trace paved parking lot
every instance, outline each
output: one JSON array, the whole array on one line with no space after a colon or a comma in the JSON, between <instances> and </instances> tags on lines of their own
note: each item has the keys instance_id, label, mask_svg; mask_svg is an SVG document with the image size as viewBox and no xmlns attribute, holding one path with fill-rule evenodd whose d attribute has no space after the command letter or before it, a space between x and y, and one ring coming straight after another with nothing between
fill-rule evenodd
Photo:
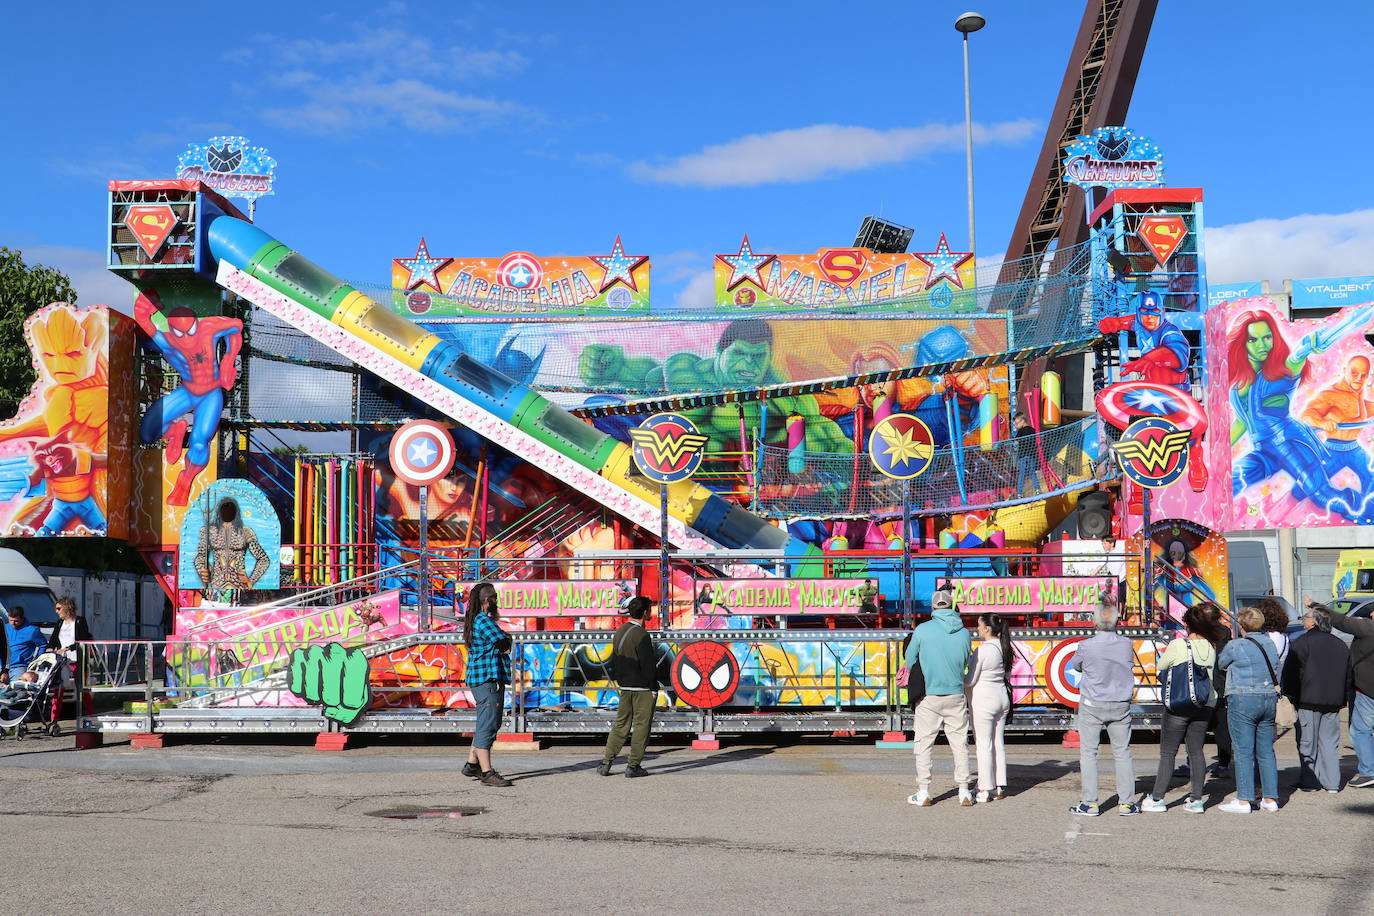
<instances>
[{"instance_id":1,"label":"paved parking lot","mask_svg":"<svg viewBox=\"0 0 1374 916\"><path fill-rule=\"evenodd\" d=\"M600 747L566 742L544 751L499 753L498 766L516 781L512 789L486 789L460 776L463 746L392 741L337 753L278 743L220 740L138 751L122 745L75 752L68 738L0 742L0 844L6 851L6 912L56 912L98 905L101 912L534 912L587 913L816 911L1033 912L1307 912L1374 912L1369 863L1374 846L1374 790L1284 795L1282 812L1241 817L1217 812L1075 819L1065 809L1077 800L1076 752L1049 743L1009 747L1011 799L964 810L947 795L927 810L904 804L913 780L910 753L853 742L742 744L710 752L669 745L650 753L651 779L600 778L594 772ZM460 806L484 809L474 816L391 819L371 815ZM1135 746L1141 788L1155 768L1155 747L1144 738ZM1297 769L1290 737L1279 740L1282 785L1292 783ZM950 785L948 748L937 746L937 787ZM1215 784L1210 803L1221 802L1230 784Z\"/></svg>"}]
</instances>

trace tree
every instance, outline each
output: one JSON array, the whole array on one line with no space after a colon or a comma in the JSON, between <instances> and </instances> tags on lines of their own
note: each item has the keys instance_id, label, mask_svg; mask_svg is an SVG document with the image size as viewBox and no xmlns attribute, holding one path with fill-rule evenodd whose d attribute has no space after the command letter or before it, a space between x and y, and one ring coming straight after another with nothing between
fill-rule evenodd
<instances>
[{"instance_id":1,"label":"tree","mask_svg":"<svg viewBox=\"0 0 1374 916\"><path fill-rule=\"evenodd\" d=\"M25 397L36 379L29 347L24 339L24 322L34 311L51 302L62 301L76 304L76 294L67 276L58 270L40 265L27 266L20 251L0 246L0 421L13 417L21 400Z\"/></svg>"}]
</instances>

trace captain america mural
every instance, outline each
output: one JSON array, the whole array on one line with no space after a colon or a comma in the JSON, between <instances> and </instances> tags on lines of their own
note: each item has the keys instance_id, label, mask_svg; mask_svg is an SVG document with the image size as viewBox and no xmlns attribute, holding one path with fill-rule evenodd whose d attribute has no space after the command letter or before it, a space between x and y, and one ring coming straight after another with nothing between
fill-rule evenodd
<instances>
[{"instance_id":1,"label":"captain america mural","mask_svg":"<svg viewBox=\"0 0 1374 916\"><path fill-rule=\"evenodd\" d=\"M1188 389L1189 344L1182 331L1165 317L1161 293L1150 290L1138 294L1135 314L1101 319L1098 324L1099 331L1105 334L1131 331L1140 356L1121 365L1121 376L1139 375L1145 381Z\"/></svg>"}]
</instances>

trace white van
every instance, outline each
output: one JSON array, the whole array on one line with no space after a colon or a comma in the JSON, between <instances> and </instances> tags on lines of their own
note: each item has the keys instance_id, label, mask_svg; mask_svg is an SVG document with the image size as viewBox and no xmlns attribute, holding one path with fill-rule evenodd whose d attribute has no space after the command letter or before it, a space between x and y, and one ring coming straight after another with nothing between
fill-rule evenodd
<instances>
[{"instance_id":1,"label":"white van","mask_svg":"<svg viewBox=\"0 0 1374 916\"><path fill-rule=\"evenodd\" d=\"M0 606L6 611L17 605L24 609L26 620L39 626L48 634L58 624L55 609L55 597L46 580L22 554L12 549L0 548Z\"/></svg>"}]
</instances>

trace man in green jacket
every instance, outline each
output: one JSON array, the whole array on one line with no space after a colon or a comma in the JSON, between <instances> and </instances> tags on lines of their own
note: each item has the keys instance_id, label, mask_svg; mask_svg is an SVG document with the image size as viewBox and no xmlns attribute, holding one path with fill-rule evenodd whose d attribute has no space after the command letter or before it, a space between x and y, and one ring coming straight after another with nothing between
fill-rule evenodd
<instances>
[{"instance_id":1,"label":"man in green jacket","mask_svg":"<svg viewBox=\"0 0 1374 916\"><path fill-rule=\"evenodd\" d=\"M643 624L653 603L647 598L639 596L629 600L626 610L629 619L617 629L612 642L611 669L618 686L619 702L616 720L609 734L598 773L603 776L610 776L612 763L629 737L631 745L625 777L634 778L651 775L641 766L651 728L658 688L656 650Z\"/></svg>"},{"instance_id":2,"label":"man in green jacket","mask_svg":"<svg viewBox=\"0 0 1374 916\"><path fill-rule=\"evenodd\" d=\"M919 661L927 693L916 707L914 717L914 750L916 761L917 792L907 798L909 804L928 808L932 803L930 793L933 746L937 734L942 726L954 758L955 779L961 806L973 806L974 800L968 787L970 767L967 739L969 716L964 690L964 674L971 651L971 636L955 610L952 591L940 588L931 595L932 618L916 627L904 658L904 665L909 669Z\"/></svg>"}]
</instances>

